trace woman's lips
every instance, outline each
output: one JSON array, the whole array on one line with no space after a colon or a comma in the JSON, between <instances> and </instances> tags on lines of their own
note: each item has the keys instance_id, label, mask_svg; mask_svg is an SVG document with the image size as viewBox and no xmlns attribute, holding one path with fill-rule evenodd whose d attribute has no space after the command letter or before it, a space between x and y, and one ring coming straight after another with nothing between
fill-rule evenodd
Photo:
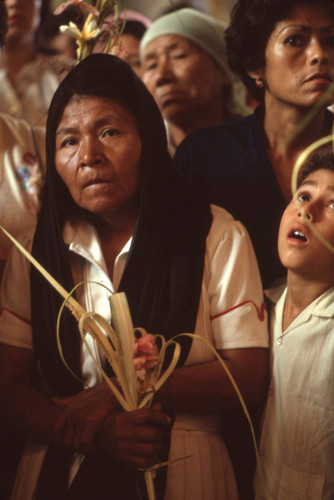
<instances>
[{"instance_id":1,"label":"woman's lips","mask_svg":"<svg viewBox=\"0 0 334 500\"><path fill-rule=\"evenodd\" d=\"M184 91L176 90L170 90L172 91L165 92L158 97L158 100L161 105L166 105L170 103L177 102L179 102L185 99L186 95Z\"/></svg>"},{"instance_id":2,"label":"woman's lips","mask_svg":"<svg viewBox=\"0 0 334 500\"><path fill-rule=\"evenodd\" d=\"M319 81L329 83L327 82L331 83L332 81L332 79L328 73L324 72L317 72L306 79L306 82Z\"/></svg>"},{"instance_id":3,"label":"woman's lips","mask_svg":"<svg viewBox=\"0 0 334 500\"><path fill-rule=\"evenodd\" d=\"M24 21L24 17L22 15L18 14L13 14L8 17L8 21L7 21L9 26L16 25L16 24L20 24Z\"/></svg>"},{"instance_id":4,"label":"woman's lips","mask_svg":"<svg viewBox=\"0 0 334 500\"><path fill-rule=\"evenodd\" d=\"M84 183L84 189L92 187L91 188L97 187L101 185L105 185L113 183L111 182L113 181L109 179L97 178L95 179L91 179Z\"/></svg>"}]
</instances>

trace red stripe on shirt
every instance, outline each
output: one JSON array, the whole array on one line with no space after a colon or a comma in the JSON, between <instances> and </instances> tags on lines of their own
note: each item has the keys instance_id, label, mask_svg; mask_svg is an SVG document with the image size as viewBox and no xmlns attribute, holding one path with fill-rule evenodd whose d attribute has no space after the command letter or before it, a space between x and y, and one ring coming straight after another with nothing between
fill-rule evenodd
<instances>
[{"instance_id":1,"label":"red stripe on shirt","mask_svg":"<svg viewBox=\"0 0 334 500\"><path fill-rule=\"evenodd\" d=\"M248 303L252 304L255 308L256 309L259 320L262 321L266 318L264 314L266 309L266 304L262 303L261 307L259 308L254 301L250 300L246 300L232 307L214 315L209 318L212 320L225 314Z\"/></svg>"},{"instance_id":2,"label":"red stripe on shirt","mask_svg":"<svg viewBox=\"0 0 334 500\"><path fill-rule=\"evenodd\" d=\"M31 324L30 321L29 321L12 311L6 308L1 308L0 313L0 318L2 314L5 311L9 312L11 314L25 323L29 325Z\"/></svg>"}]
</instances>

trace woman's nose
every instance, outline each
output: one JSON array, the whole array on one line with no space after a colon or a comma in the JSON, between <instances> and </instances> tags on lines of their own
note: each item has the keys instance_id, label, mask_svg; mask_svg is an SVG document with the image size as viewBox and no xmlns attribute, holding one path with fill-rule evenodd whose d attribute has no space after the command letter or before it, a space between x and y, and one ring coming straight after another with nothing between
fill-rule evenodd
<instances>
[{"instance_id":1,"label":"woman's nose","mask_svg":"<svg viewBox=\"0 0 334 500\"><path fill-rule=\"evenodd\" d=\"M328 62L328 56L326 47L322 44L320 40L317 39L312 42L310 49L310 60L312 65L320 64L327 64Z\"/></svg>"},{"instance_id":2,"label":"woman's nose","mask_svg":"<svg viewBox=\"0 0 334 500\"><path fill-rule=\"evenodd\" d=\"M159 59L156 70L156 85L159 86L165 84L163 83L167 83L173 79L173 72L170 63L166 57Z\"/></svg>"},{"instance_id":3,"label":"woman's nose","mask_svg":"<svg viewBox=\"0 0 334 500\"><path fill-rule=\"evenodd\" d=\"M88 167L86 166L92 167L97 165L102 162L102 153L96 142L93 138L87 138L82 141L80 149L80 155L79 159L81 167Z\"/></svg>"}]
</instances>

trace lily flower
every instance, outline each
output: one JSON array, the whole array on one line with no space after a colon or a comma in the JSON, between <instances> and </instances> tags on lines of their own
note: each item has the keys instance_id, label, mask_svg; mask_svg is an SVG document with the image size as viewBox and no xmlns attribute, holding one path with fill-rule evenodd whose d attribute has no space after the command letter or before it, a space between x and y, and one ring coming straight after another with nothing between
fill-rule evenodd
<instances>
[{"instance_id":1,"label":"lily flower","mask_svg":"<svg viewBox=\"0 0 334 500\"><path fill-rule=\"evenodd\" d=\"M66 34L76 39L77 47L77 57L78 61L84 58L87 54L87 44L92 40L96 38L102 32L96 21L91 14L89 14L83 26L81 31L76 24L71 21L70 20L69 25L63 25L59 28L61 32Z\"/></svg>"}]
</instances>

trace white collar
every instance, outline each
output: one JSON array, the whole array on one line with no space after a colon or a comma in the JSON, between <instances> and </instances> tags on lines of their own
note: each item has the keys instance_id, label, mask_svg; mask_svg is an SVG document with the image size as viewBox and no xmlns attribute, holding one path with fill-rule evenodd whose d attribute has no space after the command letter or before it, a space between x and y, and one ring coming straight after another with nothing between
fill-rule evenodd
<instances>
[{"instance_id":1,"label":"white collar","mask_svg":"<svg viewBox=\"0 0 334 500\"><path fill-rule=\"evenodd\" d=\"M65 222L63 229L63 237L65 244L69 245L69 250L82 257L100 268L102 268L105 273L108 274L103 254L102 252L100 239L97 231L94 225L84 220L77 221L74 223L69 220ZM120 277L117 271L118 265L121 259L125 259L130 249L132 238L131 236L115 259L114 270L114 282L120 282ZM124 268L122 265L122 272Z\"/></svg>"}]
</instances>

